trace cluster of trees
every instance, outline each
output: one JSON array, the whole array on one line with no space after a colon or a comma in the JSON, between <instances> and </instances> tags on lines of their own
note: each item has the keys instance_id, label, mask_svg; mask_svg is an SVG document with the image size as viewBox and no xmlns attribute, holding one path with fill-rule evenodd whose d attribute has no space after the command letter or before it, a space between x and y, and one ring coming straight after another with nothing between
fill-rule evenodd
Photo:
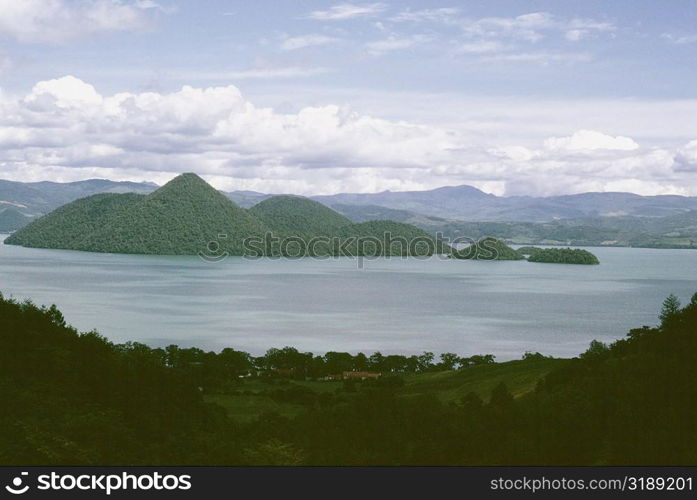
<instances>
[{"instance_id":1,"label":"cluster of trees","mask_svg":"<svg viewBox=\"0 0 697 500\"><path fill-rule=\"evenodd\" d=\"M409 356L394 354L384 355L378 351L368 356L363 353L354 354L330 351L323 355L316 355L310 352L302 352L293 347L271 348L262 356L255 357L246 352L225 348L218 353L197 348L181 348L175 345L171 345L164 348L151 348L143 344L131 342L117 347L147 353L164 366L182 373L186 378L207 391L216 391L239 378L249 376L280 376L299 379L313 379L339 375L346 371L364 371L383 374L407 374L459 369L494 363L495 356L491 354L462 357L454 353L441 353L438 362L433 352L429 352Z\"/></svg>"},{"instance_id":2,"label":"cluster of trees","mask_svg":"<svg viewBox=\"0 0 697 500\"><path fill-rule=\"evenodd\" d=\"M217 354L180 348L152 349L134 342L116 346L94 332L80 333L68 325L59 310L0 298L0 395L4 408L0 418L0 463L7 464L411 464L697 464L697 314L697 293L685 307L672 295L664 303L659 327L640 327L609 346L595 341L587 351L548 373L531 393L514 395L503 382L496 384L488 399L471 392L452 404L443 402L425 385L421 394L405 393L396 375L381 381L356 382L347 390L325 398L290 385L287 390L276 389L275 398L303 402L304 410L293 418L266 413L253 422L241 423L230 418L220 406L204 402L197 377L214 367L230 378L258 363L271 370L310 361L322 364L327 370L361 366L389 367L388 357L329 353L318 360L288 348L270 351L259 360L229 349ZM424 370L438 370L464 361L444 354L439 364L426 352L413 360ZM539 353L526 353L526 359L539 359ZM492 362L484 355L473 362Z\"/></svg>"},{"instance_id":3,"label":"cluster of trees","mask_svg":"<svg viewBox=\"0 0 697 500\"><path fill-rule=\"evenodd\" d=\"M525 256L528 256L538 252L542 250L543 249L538 247L532 246L524 246L517 249L517 251L521 254Z\"/></svg>"},{"instance_id":4,"label":"cluster of trees","mask_svg":"<svg viewBox=\"0 0 697 500\"><path fill-rule=\"evenodd\" d=\"M528 256L528 262L549 263L575 264L592 265L600 264L598 258L592 253L586 250L581 249L563 248L546 248L533 250Z\"/></svg>"},{"instance_id":5,"label":"cluster of trees","mask_svg":"<svg viewBox=\"0 0 697 500\"><path fill-rule=\"evenodd\" d=\"M206 429L218 427L218 434L227 432L227 425L222 425L224 414L204 403L198 390L181 372L167 369L149 348L137 343L114 345L95 332L79 333L68 325L57 307L38 307L29 302L20 303L0 297L0 398L3 402L3 410L0 414L0 464L98 464L131 463L135 464L195 462L207 460L207 451L213 443L208 441Z\"/></svg>"}]
</instances>

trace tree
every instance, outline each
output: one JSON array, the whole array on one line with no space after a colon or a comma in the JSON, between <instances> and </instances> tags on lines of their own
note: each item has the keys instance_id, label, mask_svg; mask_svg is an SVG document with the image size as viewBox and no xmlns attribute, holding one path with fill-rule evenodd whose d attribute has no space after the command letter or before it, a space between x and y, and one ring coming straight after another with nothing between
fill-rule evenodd
<instances>
[{"instance_id":1,"label":"tree","mask_svg":"<svg viewBox=\"0 0 697 500\"><path fill-rule=\"evenodd\" d=\"M433 367L434 354L431 352L425 352L418 356L418 371L426 371Z\"/></svg>"},{"instance_id":2,"label":"tree","mask_svg":"<svg viewBox=\"0 0 697 500\"><path fill-rule=\"evenodd\" d=\"M406 357L402 355L389 355L384 358L383 367L384 365L384 370L391 372L403 372L407 370L408 365L408 361Z\"/></svg>"},{"instance_id":3,"label":"tree","mask_svg":"<svg viewBox=\"0 0 697 500\"><path fill-rule=\"evenodd\" d=\"M680 299L679 301L678 297L671 293L664 301L662 307L659 317L661 321L661 325L664 326L667 322L678 314L680 310L681 306Z\"/></svg>"},{"instance_id":4,"label":"tree","mask_svg":"<svg viewBox=\"0 0 697 500\"><path fill-rule=\"evenodd\" d=\"M338 352L328 351L324 357L326 370L330 373L335 374L339 374L345 371L350 371L353 366L353 356L346 352Z\"/></svg>"},{"instance_id":5,"label":"tree","mask_svg":"<svg viewBox=\"0 0 697 500\"><path fill-rule=\"evenodd\" d=\"M165 357L166 365L172 368L180 366L180 362L181 356L179 347L173 344L165 347Z\"/></svg>"},{"instance_id":6,"label":"tree","mask_svg":"<svg viewBox=\"0 0 697 500\"><path fill-rule=\"evenodd\" d=\"M226 376L233 377L246 374L251 370L252 364L249 353L241 351L237 351L231 348L224 348L217 357L223 368Z\"/></svg>"},{"instance_id":7,"label":"tree","mask_svg":"<svg viewBox=\"0 0 697 500\"><path fill-rule=\"evenodd\" d=\"M441 366L446 370L451 370L455 369L460 362L460 358L457 354L451 353L442 353L440 356L441 362Z\"/></svg>"},{"instance_id":8,"label":"tree","mask_svg":"<svg viewBox=\"0 0 697 500\"><path fill-rule=\"evenodd\" d=\"M592 360L596 360L602 358L605 354L609 352L608 346L604 343L600 341L596 340L592 340L588 349L583 353L580 356L581 359Z\"/></svg>"},{"instance_id":9,"label":"tree","mask_svg":"<svg viewBox=\"0 0 697 500\"><path fill-rule=\"evenodd\" d=\"M369 366L369 360L365 354L360 352L353 357L353 369L357 371L366 371Z\"/></svg>"},{"instance_id":10,"label":"tree","mask_svg":"<svg viewBox=\"0 0 697 500\"><path fill-rule=\"evenodd\" d=\"M384 357L379 351L377 351L369 357L369 365L371 370L382 371L383 367Z\"/></svg>"},{"instance_id":11,"label":"tree","mask_svg":"<svg viewBox=\"0 0 697 500\"><path fill-rule=\"evenodd\" d=\"M536 352L526 351L523 356L522 359L526 361L536 361L545 359L545 356L538 352Z\"/></svg>"},{"instance_id":12,"label":"tree","mask_svg":"<svg viewBox=\"0 0 697 500\"><path fill-rule=\"evenodd\" d=\"M54 303L47 311L47 315L54 324L59 327L66 327L66 322L64 317L62 313Z\"/></svg>"},{"instance_id":13,"label":"tree","mask_svg":"<svg viewBox=\"0 0 697 500\"><path fill-rule=\"evenodd\" d=\"M286 370L290 371L296 376L305 376L308 368L312 362L312 354L308 353L301 353L295 348L287 346L281 349L274 348L269 349L264 356L263 362L265 369L278 370Z\"/></svg>"},{"instance_id":14,"label":"tree","mask_svg":"<svg viewBox=\"0 0 697 500\"><path fill-rule=\"evenodd\" d=\"M495 356L491 354L484 355L474 355L469 358L462 359L463 366L475 366L485 364L490 364L494 363Z\"/></svg>"}]
</instances>

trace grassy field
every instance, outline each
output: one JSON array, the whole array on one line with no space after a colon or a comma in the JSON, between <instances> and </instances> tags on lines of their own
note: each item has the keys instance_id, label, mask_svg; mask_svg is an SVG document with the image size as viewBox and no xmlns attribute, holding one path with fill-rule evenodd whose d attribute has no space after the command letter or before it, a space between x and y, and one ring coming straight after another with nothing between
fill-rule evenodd
<instances>
[{"instance_id":1,"label":"grassy field","mask_svg":"<svg viewBox=\"0 0 697 500\"><path fill-rule=\"evenodd\" d=\"M513 361L473 367L461 370L433 372L404 375L404 386L397 390L400 397L412 397L423 394L433 394L444 402L454 401L471 392L478 394L484 401L488 400L491 390L501 382L506 383L512 394L517 397L534 389L538 380L552 370L569 361L564 359L540 359L542 360ZM272 383L258 379L245 379L233 394L210 394L205 397L208 402L218 404L227 410L229 416L241 422L251 421L266 413L274 413L287 417L292 417L303 411L305 407L301 404L278 401L271 397L270 393L275 390L284 390L301 387L317 393L333 393L342 388L344 383L336 381L293 380L281 379Z\"/></svg>"},{"instance_id":2,"label":"grassy field","mask_svg":"<svg viewBox=\"0 0 697 500\"><path fill-rule=\"evenodd\" d=\"M511 393L516 397L535 389L538 380L552 370L561 366L569 360L563 359L544 359L540 360L521 360L471 367L463 370L434 372L409 375L405 376L405 386L400 390L400 394L407 396L413 396L426 393L432 393L445 402L458 400L463 396L471 392L478 394L484 401L488 401L492 389L501 382L505 382Z\"/></svg>"}]
</instances>

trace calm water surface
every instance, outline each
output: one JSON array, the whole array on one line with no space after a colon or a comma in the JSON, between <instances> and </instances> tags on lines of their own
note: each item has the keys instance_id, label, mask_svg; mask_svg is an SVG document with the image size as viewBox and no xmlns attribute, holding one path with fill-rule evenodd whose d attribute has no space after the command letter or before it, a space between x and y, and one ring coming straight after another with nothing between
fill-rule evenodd
<instances>
[{"instance_id":1,"label":"calm water surface","mask_svg":"<svg viewBox=\"0 0 697 500\"><path fill-rule=\"evenodd\" d=\"M361 270L354 259L249 260L232 257L218 263L207 263L196 257L135 256L24 248L0 244L0 292L44 304L57 303L69 322L81 330L95 329L115 342L133 340L156 346L175 344L216 350L228 346L260 354L270 347L291 346L317 353L334 350L413 354L425 350L463 354L494 353L500 360L517 358L527 350L558 356L571 356L583 351L592 339L610 341L624 336L630 327L655 324L661 301L671 292L686 301L697 291L697 251L612 248L591 248L601 261L600 267L507 262L485 262L433 259L383 259L365 261Z\"/></svg>"}]
</instances>

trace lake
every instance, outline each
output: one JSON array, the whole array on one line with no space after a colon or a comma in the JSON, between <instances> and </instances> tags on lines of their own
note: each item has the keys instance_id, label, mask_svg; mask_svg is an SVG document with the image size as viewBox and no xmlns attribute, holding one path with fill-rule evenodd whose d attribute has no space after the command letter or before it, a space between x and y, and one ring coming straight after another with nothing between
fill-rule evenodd
<instances>
[{"instance_id":1,"label":"lake","mask_svg":"<svg viewBox=\"0 0 697 500\"><path fill-rule=\"evenodd\" d=\"M661 302L671 292L687 302L697 290L697 251L617 248L591 248L601 261L601 266L538 264L523 261L491 262L449 260L441 258L383 258L364 261L361 269L355 259L247 259L236 257L213 263L194 257L120 255L24 248L0 244L0 290L4 295L45 304L56 303L70 323L81 330L96 329L115 343L131 340L159 347L170 344L214 350L231 347L260 354L270 347L292 346L319 354L328 350L394 353L453 352L463 355L493 353L498 360L517 359L527 350L555 356L572 356L584 351L591 340L611 341L623 337L630 328L656 324Z\"/></svg>"}]
</instances>

